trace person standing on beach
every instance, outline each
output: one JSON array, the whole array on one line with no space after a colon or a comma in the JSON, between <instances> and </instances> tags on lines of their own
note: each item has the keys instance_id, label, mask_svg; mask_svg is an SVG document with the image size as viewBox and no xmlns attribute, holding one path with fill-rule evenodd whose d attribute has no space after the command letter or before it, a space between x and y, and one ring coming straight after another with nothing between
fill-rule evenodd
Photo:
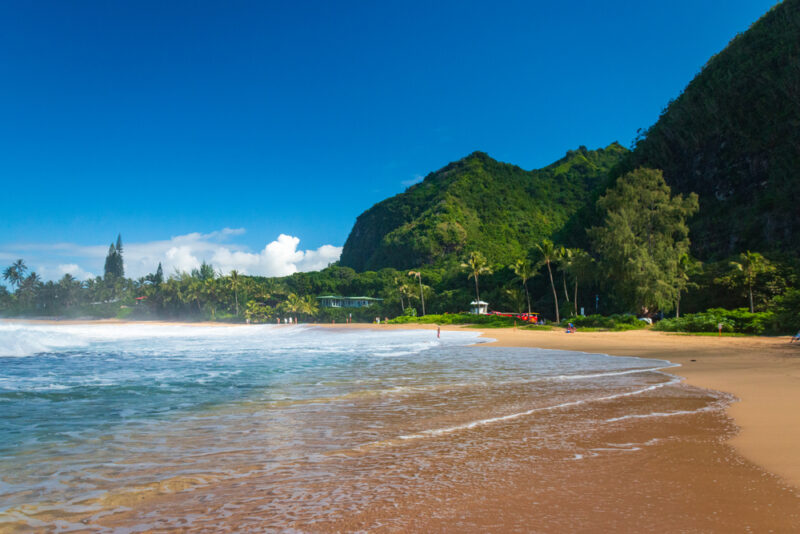
<instances>
[{"instance_id":1,"label":"person standing on beach","mask_svg":"<svg viewBox=\"0 0 800 534\"><path fill-rule=\"evenodd\" d=\"M437 339L440 338L440 334L441 330L440 326L437 326Z\"/></svg>"}]
</instances>

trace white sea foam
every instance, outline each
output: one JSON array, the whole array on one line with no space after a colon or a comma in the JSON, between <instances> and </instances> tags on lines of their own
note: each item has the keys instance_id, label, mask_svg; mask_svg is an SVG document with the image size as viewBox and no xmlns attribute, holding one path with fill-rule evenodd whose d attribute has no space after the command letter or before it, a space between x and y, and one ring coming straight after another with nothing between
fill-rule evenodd
<instances>
[{"instance_id":1,"label":"white sea foam","mask_svg":"<svg viewBox=\"0 0 800 534\"><path fill-rule=\"evenodd\" d=\"M114 343L114 347L122 350L145 351L149 349L162 350L166 343L173 342L170 348L178 346L187 348L202 347L202 355L215 350L248 350L278 348L302 348L306 354L312 354L314 345L309 346L308 330L315 330L315 336L325 336L324 352L336 351L344 352L369 348L372 355L378 357L388 357L414 354L436 346L461 345L478 340L479 332L451 332L447 340L432 340L430 331L414 330L383 332L377 331L339 332L335 333L305 325L297 326L260 325L214 326L127 324L41 324L9 323L0 321L0 357L24 357L44 353L71 352L102 344Z\"/></svg>"},{"instance_id":2,"label":"white sea foam","mask_svg":"<svg viewBox=\"0 0 800 534\"><path fill-rule=\"evenodd\" d=\"M653 385L633 391L593 398L576 400L545 407L540 407L525 411L511 414L478 420L463 424L444 428L426 430L413 434L400 436L400 439L406 440L410 440L442 435L470 429L481 426L512 420L531 415L535 413L582 405L589 403L605 401L632 396L639 395L667 386L681 382L681 378L675 378L666 382Z\"/></svg>"},{"instance_id":3,"label":"white sea foam","mask_svg":"<svg viewBox=\"0 0 800 534\"><path fill-rule=\"evenodd\" d=\"M717 411L725 407L732 399L732 397L723 396L720 400L694 410L678 410L666 412L656 411L643 414L630 414L607 419L603 422L610 423L635 419L644 419L698 414L708 412Z\"/></svg>"}]
</instances>

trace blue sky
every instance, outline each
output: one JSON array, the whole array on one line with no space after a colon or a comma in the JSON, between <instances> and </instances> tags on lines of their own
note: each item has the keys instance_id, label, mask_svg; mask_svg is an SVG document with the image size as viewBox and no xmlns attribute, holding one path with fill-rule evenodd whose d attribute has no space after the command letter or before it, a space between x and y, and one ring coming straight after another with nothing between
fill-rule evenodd
<instances>
[{"instance_id":1,"label":"blue sky","mask_svg":"<svg viewBox=\"0 0 800 534\"><path fill-rule=\"evenodd\" d=\"M544 166L581 144L594 149L617 140L628 147L639 128L647 128L711 56L766 12L775 2L755 0L642 2L609 0L605 2L142 2L5 2L0 10L0 265L20 256L50 279L66 272L98 274L106 248L119 232L130 246L128 273L139 276L172 253L172 268L185 268L200 259L215 259L221 268L241 267L248 273L283 274L288 270L316 268L335 257L359 213L431 172L478 149L527 169Z\"/></svg>"}]
</instances>

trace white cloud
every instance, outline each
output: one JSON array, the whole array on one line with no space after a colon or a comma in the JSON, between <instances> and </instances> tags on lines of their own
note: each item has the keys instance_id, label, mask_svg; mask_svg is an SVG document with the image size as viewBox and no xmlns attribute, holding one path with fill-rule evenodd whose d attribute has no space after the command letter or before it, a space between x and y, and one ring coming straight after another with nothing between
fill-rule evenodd
<instances>
[{"instance_id":1,"label":"white cloud","mask_svg":"<svg viewBox=\"0 0 800 534\"><path fill-rule=\"evenodd\" d=\"M96 277L90 272L86 271L81 268L76 264L59 264L58 269L61 275L69 274L76 278L80 280L84 280Z\"/></svg>"},{"instance_id":2,"label":"white cloud","mask_svg":"<svg viewBox=\"0 0 800 534\"><path fill-rule=\"evenodd\" d=\"M243 274L267 276L284 276L300 271L319 270L338 260L343 248L327 244L312 250L299 250L300 238L283 234L256 253L230 240L245 233L244 229L225 229L205 234L197 232L173 237L167 240L135 243L122 243L126 277L137 278L155 271L160 262L167 277L175 272L188 272L200 266L203 261L212 264L215 269L226 274L235 269ZM67 243L50 244L28 244L0 246L0 256L31 258L31 265L37 265L37 271L44 279L56 279L68 272L77 278L83 279L95 276L89 271L102 272L104 260L108 250L107 245L84 246Z\"/></svg>"}]
</instances>

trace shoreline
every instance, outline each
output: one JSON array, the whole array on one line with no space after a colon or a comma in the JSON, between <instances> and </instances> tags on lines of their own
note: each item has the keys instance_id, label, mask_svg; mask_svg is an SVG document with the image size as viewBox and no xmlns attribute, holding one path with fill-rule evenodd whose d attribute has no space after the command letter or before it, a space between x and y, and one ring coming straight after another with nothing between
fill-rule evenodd
<instances>
[{"instance_id":1,"label":"shoreline","mask_svg":"<svg viewBox=\"0 0 800 534\"><path fill-rule=\"evenodd\" d=\"M482 329L444 324L441 332L479 330L481 337L495 340L475 346L521 347L576 351L666 360L679 365L669 369L669 373L681 377L690 385L732 394L738 399L725 410L740 430L728 443L743 457L795 487L800 488L800 407L800 347L789 344L789 336L773 337L743 336L739 337L690 336L647 330L636 330L620 332L579 332L567 335L560 328L549 331L523 330L512 328ZM366 329L436 329L437 325L417 324L391 325L356 324L352 325L320 325L327 328Z\"/></svg>"},{"instance_id":2,"label":"shoreline","mask_svg":"<svg viewBox=\"0 0 800 534\"><path fill-rule=\"evenodd\" d=\"M740 430L728 443L743 457L795 487L800 488L800 395L800 348L788 343L789 336L775 337L736 337L686 336L648 330L637 330L621 332L579 332L567 335L560 329L545 331L504 328L483 329L458 325L442 325L441 331L473 331L479 333L481 338L495 340L478 346L521 347L576 351L667 360L680 366L669 369L670 374L682 377L689 385L733 394L738 400L725 410ZM133 321L114 319L90 320L0 319L0 323L69 325L98 324L184 326L248 327L243 324L211 322ZM362 323L350 324L317 324L301 323L301 325L347 330L435 330L438 325L424 324L381 325Z\"/></svg>"}]
</instances>

